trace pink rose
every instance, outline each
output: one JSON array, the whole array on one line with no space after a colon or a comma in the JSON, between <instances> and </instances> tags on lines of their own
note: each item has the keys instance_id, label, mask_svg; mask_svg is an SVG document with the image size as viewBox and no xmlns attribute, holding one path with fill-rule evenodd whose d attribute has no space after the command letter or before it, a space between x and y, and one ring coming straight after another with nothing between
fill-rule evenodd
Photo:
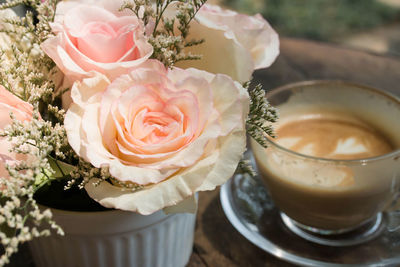
<instances>
[{"instance_id":1,"label":"pink rose","mask_svg":"<svg viewBox=\"0 0 400 267\"><path fill-rule=\"evenodd\" d=\"M268 23L261 15L249 16L241 14L228 10L224 10L217 6L205 4L196 15L195 19L190 25L190 34L189 38L204 39L206 43L190 48L192 53L203 55L202 60L188 61L183 61L176 66L185 68L191 67L208 71L214 73L223 73L228 75L239 82L244 82L249 81L254 70L269 67L275 60L279 53L279 39L277 34Z\"/></svg>"},{"instance_id":2,"label":"pink rose","mask_svg":"<svg viewBox=\"0 0 400 267\"><path fill-rule=\"evenodd\" d=\"M107 166L112 176L121 181L146 186L143 190L132 192L107 183L102 183L96 188L90 183L85 187L90 196L105 206L148 214L165 207L173 205L201 190L210 190L225 182L234 172L246 145L246 136L244 124L248 111L249 99L247 92L241 85L225 75L216 75L194 69L183 70L177 68L167 71L162 64L156 61L150 61L147 68L139 68L110 82L106 77L99 74L75 84L72 89L72 97L74 102L66 114L65 123L69 143L79 156L92 163L96 167Z\"/></svg>"},{"instance_id":3,"label":"pink rose","mask_svg":"<svg viewBox=\"0 0 400 267\"><path fill-rule=\"evenodd\" d=\"M33 107L28 103L23 101L8 91L2 86L0 84L0 129L4 129L8 125L12 123L12 119L9 117L11 112L19 121L31 120L32 118ZM12 153L9 150L13 147L9 140L5 137L0 137L0 177L7 177L9 176L8 172L5 167L5 164L10 164L18 160L25 160L27 155L23 155Z\"/></svg>"},{"instance_id":4,"label":"pink rose","mask_svg":"<svg viewBox=\"0 0 400 267\"><path fill-rule=\"evenodd\" d=\"M143 24L134 14L126 15L126 12L118 12L115 4L118 3L120 8L122 1L108 1L100 1L94 5L93 1L75 1L61 2L57 5L55 18L54 22L51 26L56 36L48 39L42 44L42 48L48 56L52 58L57 65L65 75L67 82L64 82L64 87L69 86L76 80L80 80L90 76L90 71L96 71L104 74L112 78L121 73L124 69L128 69L139 65L147 60L153 54L153 48L147 41Z\"/></svg>"}]
</instances>

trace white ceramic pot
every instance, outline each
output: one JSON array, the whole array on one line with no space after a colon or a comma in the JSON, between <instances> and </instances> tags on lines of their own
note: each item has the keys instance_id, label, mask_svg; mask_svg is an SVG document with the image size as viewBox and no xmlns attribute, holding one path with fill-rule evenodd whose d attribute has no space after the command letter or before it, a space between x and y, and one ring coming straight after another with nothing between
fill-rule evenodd
<instances>
[{"instance_id":1,"label":"white ceramic pot","mask_svg":"<svg viewBox=\"0 0 400 267\"><path fill-rule=\"evenodd\" d=\"M53 234L49 237L35 239L29 243L36 267L158 267L182 267L186 265L192 252L194 234L195 214L184 213L165 215L163 210L148 216L117 210L97 212L75 212L52 209L54 220L65 230L65 236Z\"/></svg>"}]
</instances>

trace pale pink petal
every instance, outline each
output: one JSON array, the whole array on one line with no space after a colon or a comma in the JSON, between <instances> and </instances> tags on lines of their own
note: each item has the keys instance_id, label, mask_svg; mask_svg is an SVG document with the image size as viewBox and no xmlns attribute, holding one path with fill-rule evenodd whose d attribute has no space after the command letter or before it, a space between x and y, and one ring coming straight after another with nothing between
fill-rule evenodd
<instances>
[{"instance_id":1,"label":"pale pink petal","mask_svg":"<svg viewBox=\"0 0 400 267\"><path fill-rule=\"evenodd\" d=\"M86 139L85 133L81 130L82 117L85 111L76 104L72 104L68 110L65 117L64 122L64 126L66 130L67 134L68 142L74 151L79 155L83 157L87 153L82 145L82 141Z\"/></svg>"},{"instance_id":2,"label":"pale pink petal","mask_svg":"<svg viewBox=\"0 0 400 267\"><path fill-rule=\"evenodd\" d=\"M231 35L227 34L225 29L215 29L207 27L195 21L192 22L189 38L203 39L207 40L204 43L197 46L194 46L187 50L194 54L203 55L201 60L182 61L177 63L176 66L182 68L194 68L207 71L213 73L222 73L227 75L240 82L244 82L249 81L255 67L249 50L244 47L235 39Z\"/></svg>"},{"instance_id":3,"label":"pale pink petal","mask_svg":"<svg viewBox=\"0 0 400 267\"><path fill-rule=\"evenodd\" d=\"M166 179L175 173L179 169L172 169L172 168L161 170L133 166L129 166L122 164L119 160L115 160L110 162L109 169L111 175L119 178L117 179L123 182L130 182L135 181L135 183L142 185L157 183Z\"/></svg>"},{"instance_id":4,"label":"pale pink petal","mask_svg":"<svg viewBox=\"0 0 400 267\"><path fill-rule=\"evenodd\" d=\"M91 22L86 24L82 30L81 37L76 39L75 45L78 50L89 58L96 62L103 63L111 63L115 62L136 60L142 56L138 48L140 45L135 43L135 39L139 39L134 36L137 26L130 25L128 18L119 18L107 23L103 22ZM124 23L126 24L122 26L117 25ZM132 18L133 22L138 20Z\"/></svg>"},{"instance_id":5,"label":"pale pink petal","mask_svg":"<svg viewBox=\"0 0 400 267\"><path fill-rule=\"evenodd\" d=\"M0 129L5 129L3 128L13 122L9 114L13 113L17 120L23 121L32 119L33 107L28 103L22 100L10 92L0 85Z\"/></svg>"},{"instance_id":6,"label":"pale pink petal","mask_svg":"<svg viewBox=\"0 0 400 267\"><path fill-rule=\"evenodd\" d=\"M132 16L133 12L129 10L118 11L124 2L124 0L111 0L113 1L107 0L80 0L78 1L62 1L57 4L56 13L54 21L57 23L63 23L65 14L74 8L82 4L93 6L101 7L114 14L114 15L119 17L124 16Z\"/></svg>"},{"instance_id":7,"label":"pale pink petal","mask_svg":"<svg viewBox=\"0 0 400 267\"><path fill-rule=\"evenodd\" d=\"M4 131L4 128L12 123L11 114L13 114L18 121L32 120L33 107L28 103L22 100L8 91L4 87L0 85L0 129ZM6 137L0 137L0 178L8 178L9 174L5 167L6 164L11 165L16 163L19 161L26 161L28 158L28 156L23 154L18 154L14 152L10 152L10 149L13 148L13 141Z\"/></svg>"},{"instance_id":8,"label":"pale pink petal","mask_svg":"<svg viewBox=\"0 0 400 267\"><path fill-rule=\"evenodd\" d=\"M188 71L184 75L185 71L177 68L172 69L174 70L169 71L169 78L176 83L176 87L180 90L185 90L189 91L196 96L197 103L198 109L196 116L198 116L198 125L197 130L201 131L209 118L209 114L212 113L213 107L213 91L210 85L210 82L214 75L210 74L212 77L209 81L205 79L201 76L204 72L199 71L195 73L197 75L188 76L192 72ZM198 135L199 131L195 134Z\"/></svg>"},{"instance_id":9,"label":"pale pink petal","mask_svg":"<svg viewBox=\"0 0 400 267\"><path fill-rule=\"evenodd\" d=\"M236 15L235 24L233 28L235 35L240 43L249 50L252 56L255 65L255 69L265 68L270 66L276 59L279 54L279 36L262 16L258 14L258 15L251 17L244 15L240 14ZM240 25L248 25L244 27L240 27Z\"/></svg>"},{"instance_id":10,"label":"pale pink petal","mask_svg":"<svg viewBox=\"0 0 400 267\"><path fill-rule=\"evenodd\" d=\"M18 120L24 121L22 120L27 120L32 118L32 112L30 115L13 107L4 103L1 103L0 101L0 129L2 129L13 122L10 116L11 112Z\"/></svg>"},{"instance_id":11,"label":"pale pink petal","mask_svg":"<svg viewBox=\"0 0 400 267\"><path fill-rule=\"evenodd\" d=\"M86 155L83 155L83 157L93 164L96 167L100 167L108 163L111 159L115 159L117 157L112 154L104 147L101 132L98 126L98 119L99 113L98 111L100 107L99 103L94 104L90 104L85 107L85 110L82 116L81 127L82 131L85 135L84 142L86 139L86 143L83 144L86 150Z\"/></svg>"},{"instance_id":12,"label":"pale pink petal","mask_svg":"<svg viewBox=\"0 0 400 267\"><path fill-rule=\"evenodd\" d=\"M96 166L108 166L112 176L120 181L146 185L143 189L133 192L103 182L99 187L86 186L89 195L104 206L135 211L145 214L176 204L199 190L210 189L226 181L233 173L244 151L246 142L245 123L249 102L247 91L238 83L224 75L215 75L194 69L186 70L176 69L166 72L164 68L157 69L144 68L134 70L128 75L122 76L107 86L101 98L84 96L77 99L90 99L86 105L72 105L84 110L83 114L74 112L82 118L74 121L82 129L76 128L71 136L80 136L80 150L86 155L80 155ZM100 88L96 83L84 82ZM77 84L76 89L83 88L82 84Z\"/></svg>"},{"instance_id":13,"label":"pale pink petal","mask_svg":"<svg viewBox=\"0 0 400 267\"><path fill-rule=\"evenodd\" d=\"M82 82L78 81L74 83L71 89L71 97L74 102L75 103L81 106L85 106L89 103L93 103L98 101L102 96L102 94L110 83L106 76L93 72L89 74L94 77L84 79Z\"/></svg>"},{"instance_id":14,"label":"pale pink petal","mask_svg":"<svg viewBox=\"0 0 400 267\"><path fill-rule=\"evenodd\" d=\"M69 81L68 87L76 80L80 80L91 76L90 71L96 71L106 75L110 78L113 79L146 62L153 53L153 48L145 35L145 29L142 22L131 12L120 12L114 8L116 6L108 1L95 2L88 0L76 2L60 2L57 6L55 19L51 26L57 36L46 40L42 45L44 52L51 58L52 58L59 68L65 75L65 81Z\"/></svg>"},{"instance_id":15,"label":"pale pink petal","mask_svg":"<svg viewBox=\"0 0 400 267\"><path fill-rule=\"evenodd\" d=\"M249 99L248 92L238 83L234 81L228 76L218 74L215 75L196 69L191 68L186 70L186 71L194 76L206 79L212 88L218 88L218 90L212 90L215 107L218 111L221 118L222 134L224 135L229 132L240 123L242 124L247 116L249 109Z\"/></svg>"},{"instance_id":16,"label":"pale pink petal","mask_svg":"<svg viewBox=\"0 0 400 267\"><path fill-rule=\"evenodd\" d=\"M253 16L242 15L232 11L220 9L220 7L206 4L200 9L191 25L191 36L198 39L204 39L205 43L188 49L190 52L202 55L202 60L190 61L184 61L177 64L178 67L187 68L192 67L208 71L214 73L219 73L226 74L235 80L242 83L250 80L252 72L256 69L268 67L274 62L279 53L279 41L278 36L265 19L259 15Z\"/></svg>"},{"instance_id":17,"label":"pale pink petal","mask_svg":"<svg viewBox=\"0 0 400 267\"><path fill-rule=\"evenodd\" d=\"M81 79L86 75L86 71L74 61L72 59L67 53L63 44L65 43L63 32L57 35L58 36L51 37L44 41L41 45L41 47L46 54L53 60L60 69L66 76L70 76L72 80Z\"/></svg>"},{"instance_id":18,"label":"pale pink petal","mask_svg":"<svg viewBox=\"0 0 400 267\"><path fill-rule=\"evenodd\" d=\"M124 191L117 187L105 182L96 187L89 183L84 187L91 197L105 207L132 211L147 215L152 213L162 208L174 205L186 198L192 195L197 191L210 190L214 189L218 185L223 184L234 172L243 152L245 151L245 132L242 131L225 138L221 150L216 150L209 156L199 161L192 167L164 181L153 186L147 187L137 192Z\"/></svg>"},{"instance_id":19,"label":"pale pink petal","mask_svg":"<svg viewBox=\"0 0 400 267\"><path fill-rule=\"evenodd\" d=\"M243 124L247 116L249 104L251 103L248 101L249 97L247 91L238 83L233 81L228 77L224 75L216 75L211 84L212 88L219 88L214 93L215 106L219 113L221 124L221 135L225 135L229 133L234 129L238 127ZM243 103L247 103L247 105L243 105Z\"/></svg>"},{"instance_id":20,"label":"pale pink petal","mask_svg":"<svg viewBox=\"0 0 400 267\"><path fill-rule=\"evenodd\" d=\"M246 149L246 139L245 137L246 133L245 129L240 129L242 130L237 130L227 136L219 138L219 141L221 145L218 150L219 153L218 158L210 171L202 182L202 186L198 187L196 191L201 191L214 190L216 186L224 184L234 173L236 169L237 165Z\"/></svg>"},{"instance_id":21,"label":"pale pink petal","mask_svg":"<svg viewBox=\"0 0 400 267\"><path fill-rule=\"evenodd\" d=\"M114 14L108 11L103 8L93 5L88 5L82 4L76 6L68 11L64 16L64 20L63 23L68 33L74 37L81 37L86 34L85 29L85 24L93 22L105 22L118 18Z\"/></svg>"}]
</instances>

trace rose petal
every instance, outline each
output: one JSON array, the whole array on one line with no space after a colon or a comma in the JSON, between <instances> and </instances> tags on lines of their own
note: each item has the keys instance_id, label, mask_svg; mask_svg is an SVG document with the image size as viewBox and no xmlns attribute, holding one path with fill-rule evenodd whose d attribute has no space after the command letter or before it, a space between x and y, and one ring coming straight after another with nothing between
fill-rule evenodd
<instances>
[{"instance_id":1,"label":"rose petal","mask_svg":"<svg viewBox=\"0 0 400 267\"><path fill-rule=\"evenodd\" d=\"M56 15L51 26L56 36L48 38L41 46L43 50L56 64L65 75L63 89L70 87L74 81L83 79L92 76L92 71L96 71L106 75L108 78L113 79L146 62L153 53L153 47L148 41L145 35L145 29L142 22L131 12L120 12L116 7L122 2L100 1L96 2L89 0L77 1L61 2L57 4L56 11ZM67 108L70 101L67 94L62 101L67 103L62 105Z\"/></svg>"},{"instance_id":2,"label":"rose petal","mask_svg":"<svg viewBox=\"0 0 400 267\"><path fill-rule=\"evenodd\" d=\"M195 19L191 24L190 37L198 39L205 39L204 43L200 45L191 47L188 51L194 54L203 55L201 60L186 61L178 62L177 66L183 68L195 68L205 70L209 72L226 74L235 80L241 83L249 81L252 73L255 69L264 68L270 66L279 54L279 42L278 35L260 15L250 16L239 14L233 11L224 10L217 6L205 4L196 15Z\"/></svg>"},{"instance_id":3,"label":"rose petal","mask_svg":"<svg viewBox=\"0 0 400 267\"><path fill-rule=\"evenodd\" d=\"M93 22L105 22L110 21L117 18L114 14L103 8L93 5L79 4L81 5L76 5L65 13L63 17L64 17L63 23L68 33L73 37L83 37L86 33L87 28L86 27L87 24Z\"/></svg>"},{"instance_id":4,"label":"rose petal","mask_svg":"<svg viewBox=\"0 0 400 267\"><path fill-rule=\"evenodd\" d=\"M132 211L147 215L152 213L162 208L174 205L197 192L197 191L210 190L223 183L233 174L236 168L237 164L245 150L245 132L242 131L224 138L224 144L221 150L216 150L209 156L199 161L196 165L191 168L186 169L183 173L175 175L169 179L153 186L145 188L137 192L124 191L117 187L105 182L100 183L96 188L92 183L88 183L85 188L91 198L95 200L105 207Z\"/></svg>"},{"instance_id":5,"label":"rose petal","mask_svg":"<svg viewBox=\"0 0 400 267\"><path fill-rule=\"evenodd\" d=\"M93 187L90 183L85 186L90 196L105 206L148 214L165 207L170 206L192 195L200 189L210 189L226 181L234 172L246 145L245 123L249 104L248 92L238 83L224 75L216 75L193 69L188 70L174 69L166 72L164 68L157 68L157 64L152 63L156 68L149 67L136 69L127 75L123 75L107 86L101 98L90 96L74 97L78 99L87 99L84 105L72 105L83 110L81 122L74 120L82 128L81 133L71 133L81 137L80 145L86 155L81 155L95 165L108 166L111 175L120 181L145 185L144 189L134 192L106 183L101 183L99 187ZM103 88L96 83L85 80L76 86L77 93L87 84ZM92 93L97 90L87 90Z\"/></svg>"},{"instance_id":6,"label":"rose petal","mask_svg":"<svg viewBox=\"0 0 400 267\"><path fill-rule=\"evenodd\" d=\"M204 39L206 42L197 46L190 47L187 51L194 54L203 56L201 60L182 61L177 63L176 66L183 68L194 68L207 71L213 73L222 73L227 75L240 82L249 81L255 66L249 51L230 35L225 34L227 29L223 28L215 29L204 26L196 21L191 24L191 30L188 38Z\"/></svg>"},{"instance_id":7,"label":"rose petal","mask_svg":"<svg viewBox=\"0 0 400 267\"><path fill-rule=\"evenodd\" d=\"M31 120L33 115L33 107L28 103L22 100L8 91L0 84L0 129L2 130L13 122L10 116L11 112L15 117L19 121ZM1 137L0 140L0 178L5 178L9 177L9 174L5 167L6 164L11 165L15 164L19 161L28 161L28 155L22 154L18 154L14 152L10 152L10 149L13 148L13 138L10 142L9 138Z\"/></svg>"}]
</instances>

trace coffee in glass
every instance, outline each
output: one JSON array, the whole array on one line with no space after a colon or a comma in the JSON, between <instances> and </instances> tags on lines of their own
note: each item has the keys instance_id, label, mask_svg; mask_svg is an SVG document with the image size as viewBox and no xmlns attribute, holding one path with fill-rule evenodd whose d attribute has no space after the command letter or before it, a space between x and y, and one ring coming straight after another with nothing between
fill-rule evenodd
<instances>
[{"instance_id":1,"label":"coffee in glass","mask_svg":"<svg viewBox=\"0 0 400 267\"><path fill-rule=\"evenodd\" d=\"M338 245L358 243L373 237L374 229L378 229L382 212L392 205L399 192L400 178L400 99L375 89L343 82L318 81L294 84L271 91L267 96L270 103L279 109L280 119L276 127L277 138L269 140L267 150L252 140L252 147L258 170L272 198L281 211L282 219L288 227L308 239L325 244ZM362 227L364 231L355 240L327 239L309 236L313 233L320 235L335 235L354 231Z\"/></svg>"}]
</instances>

